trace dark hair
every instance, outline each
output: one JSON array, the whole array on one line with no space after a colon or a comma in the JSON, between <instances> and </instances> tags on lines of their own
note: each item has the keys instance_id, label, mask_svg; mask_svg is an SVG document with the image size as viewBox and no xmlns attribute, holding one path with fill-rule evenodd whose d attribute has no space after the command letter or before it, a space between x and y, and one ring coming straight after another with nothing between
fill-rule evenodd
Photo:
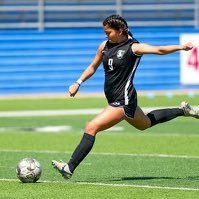
<instances>
[{"instance_id":1,"label":"dark hair","mask_svg":"<svg viewBox=\"0 0 199 199\"><path fill-rule=\"evenodd\" d=\"M117 30L122 30L123 34L128 36L128 35L132 36L132 35L128 28L128 24L127 24L126 20L119 15L112 15L108 17L103 21L103 26L104 26L108 25L109 27L114 29Z\"/></svg>"}]
</instances>

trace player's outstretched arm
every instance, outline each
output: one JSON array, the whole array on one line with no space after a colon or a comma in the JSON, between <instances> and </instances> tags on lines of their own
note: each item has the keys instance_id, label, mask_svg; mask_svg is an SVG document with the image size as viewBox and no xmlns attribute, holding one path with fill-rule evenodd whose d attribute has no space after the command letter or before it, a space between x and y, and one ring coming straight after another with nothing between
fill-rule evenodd
<instances>
[{"instance_id":1,"label":"player's outstretched arm","mask_svg":"<svg viewBox=\"0 0 199 199\"><path fill-rule=\"evenodd\" d=\"M183 50L187 51L192 49L193 48L193 44L190 42L187 43L183 45L176 45L160 46L154 46L142 43L134 43L132 46L132 51L136 54L141 54L139 55L146 54L156 54L163 55L171 53L178 51Z\"/></svg>"},{"instance_id":2,"label":"player's outstretched arm","mask_svg":"<svg viewBox=\"0 0 199 199\"><path fill-rule=\"evenodd\" d=\"M81 84L81 83L85 81L93 75L97 69L100 64L102 60L102 51L105 45L105 42L103 42L99 47L97 51L96 55L90 65L87 67L78 80L69 87L69 93L71 97L74 97L78 91Z\"/></svg>"}]
</instances>

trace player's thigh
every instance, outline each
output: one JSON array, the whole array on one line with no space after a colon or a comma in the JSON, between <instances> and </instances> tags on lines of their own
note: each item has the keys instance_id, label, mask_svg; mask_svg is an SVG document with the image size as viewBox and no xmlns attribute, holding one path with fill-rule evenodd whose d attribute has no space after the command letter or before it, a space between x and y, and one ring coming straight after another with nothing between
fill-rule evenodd
<instances>
[{"instance_id":1,"label":"player's thigh","mask_svg":"<svg viewBox=\"0 0 199 199\"><path fill-rule=\"evenodd\" d=\"M134 118L131 118L125 117L125 120L130 124L136 128L140 130L144 130L150 127L151 126L151 122L147 115L145 115L141 108L138 106L137 105L136 110L134 116Z\"/></svg>"},{"instance_id":2,"label":"player's thigh","mask_svg":"<svg viewBox=\"0 0 199 199\"><path fill-rule=\"evenodd\" d=\"M124 119L125 116L124 111L122 107L116 107L108 106L92 120L86 125L86 131L89 133L94 134L98 132L99 131L105 130L113 126Z\"/></svg>"}]
</instances>

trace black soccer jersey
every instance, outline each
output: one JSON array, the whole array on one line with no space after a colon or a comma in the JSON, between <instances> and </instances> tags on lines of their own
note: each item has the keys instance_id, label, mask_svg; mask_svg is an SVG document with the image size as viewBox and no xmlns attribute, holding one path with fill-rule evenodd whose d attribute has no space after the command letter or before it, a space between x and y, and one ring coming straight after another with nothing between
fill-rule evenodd
<instances>
[{"instance_id":1,"label":"black soccer jersey","mask_svg":"<svg viewBox=\"0 0 199 199\"><path fill-rule=\"evenodd\" d=\"M135 55L132 51L131 47L133 43L138 43L137 39L131 38L130 38L126 41L118 44L114 44L107 41L105 46L102 52L103 54L103 63L105 75L105 80L104 89L106 97L109 103L115 103L118 105L128 105L132 96L134 92L133 80L137 66L138 66L141 56L137 55Z\"/></svg>"}]
</instances>

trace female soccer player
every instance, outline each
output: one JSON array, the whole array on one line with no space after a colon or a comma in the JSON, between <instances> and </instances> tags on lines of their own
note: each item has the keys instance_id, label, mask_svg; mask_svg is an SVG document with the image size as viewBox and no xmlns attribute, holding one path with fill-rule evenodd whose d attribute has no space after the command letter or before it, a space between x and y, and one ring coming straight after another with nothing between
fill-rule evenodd
<instances>
[{"instance_id":1,"label":"female soccer player","mask_svg":"<svg viewBox=\"0 0 199 199\"><path fill-rule=\"evenodd\" d=\"M81 84L94 74L101 62L103 63L105 74L105 80L104 91L109 105L91 121L86 125L84 134L79 144L73 153L68 163L60 162L53 160L52 161L53 166L67 179L71 177L75 169L91 150L94 144L96 134L99 132L109 128L121 121L126 120L131 125L140 130L144 130L160 123L166 122L180 116L189 116L199 118L199 113L195 110L186 102L182 102L178 108L155 110L147 114L145 114L137 104L137 94L133 83L133 79L140 60L143 54L154 54L163 55L182 50L188 51L194 47L190 42L184 45L154 46L138 42L129 32L127 22L120 15L113 15L106 18L103 23L104 31L107 37L107 41L102 42L97 51L96 55L91 63L82 74L78 80L74 84L70 86L69 91L71 97L75 96L79 89Z\"/></svg>"}]
</instances>

